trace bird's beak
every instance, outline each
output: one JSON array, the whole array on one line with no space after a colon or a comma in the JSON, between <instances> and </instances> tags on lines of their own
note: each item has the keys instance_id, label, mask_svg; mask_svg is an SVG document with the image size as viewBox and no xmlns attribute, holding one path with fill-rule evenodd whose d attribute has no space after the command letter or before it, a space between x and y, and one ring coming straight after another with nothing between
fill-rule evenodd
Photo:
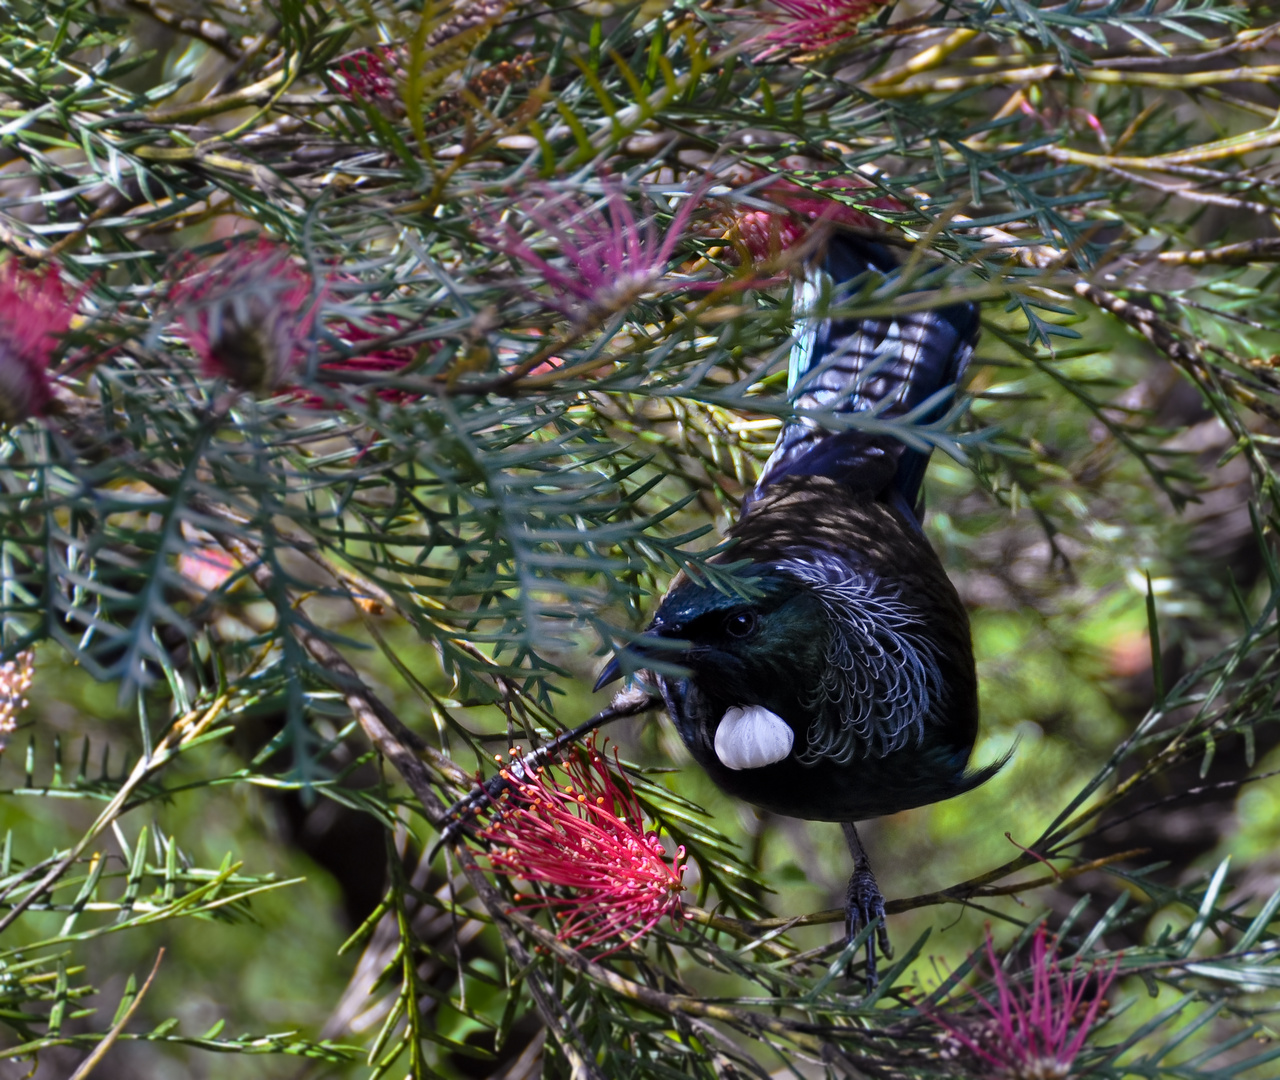
<instances>
[{"instance_id":1,"label":"bird's beak","mask_svg":"<svg viewBox=\"0 0 1280 1080\"><path fill-rule=\"evenodd\" d=\"M650 629L618 650L601 671L594 688L596 692L625 675L629 677L646 670L655 670L664 672L681 671L678 665L686 650L686 643L666 639L652 627Z\"/></svg>"},{"instance_id":2,"label":"bird's beak","mask_svg":"<svg viewBox=\"0 0 1280 1080\"><path fill-rule=\"evenodd\" d=\"M615 654L609 661L601 672L593 688L593 692L598 692L606 686L620 678L622 674L619 658Z\"/></svg>"}]
</instances>

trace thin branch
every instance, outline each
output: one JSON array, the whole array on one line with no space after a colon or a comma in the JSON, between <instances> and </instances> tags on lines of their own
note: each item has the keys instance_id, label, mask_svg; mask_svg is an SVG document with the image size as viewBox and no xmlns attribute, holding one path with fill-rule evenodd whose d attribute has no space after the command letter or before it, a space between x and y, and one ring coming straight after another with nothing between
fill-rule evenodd
<instances>
[{"instance_id":1,"label":"thin branch","mask_svg":"<svg viewBox=\"0 0 1280 1080\"><path fill-rule=\"evenodd\" d=\"M1268 262L1280 260L1280 237L1263 237L1258 239L1223 245L1218 248L1163 252L1156 255L1159 262L1177 265L1199 266L1215 264L1240 265L1252 262Z\"/></svg>"},{"instance_id":2,"label":"thin branch","mask_svg":"<svg viewBox=\"0 0 1280 1080\"><path fill-rule=\"evenodd\" d=\"M154 979L165 954L165 949L161 947L149 975L119 1019L92 1052L81 1064L71 1076L69 1080L84 1080L101 1061L116 1041L136 1012Z\"/></svg>"},{"instance_id":3,"label":"thin branch","mask_svg":"<svg viewBox=\"0 0 1280 1080\"><path fill-rule=\"evenodd\" d=\"M955 93L971 89L1004 86L1024 86L1045 82L1055 77L1105 85L1142 86L1166 90L1190 90L1240 83L1273 83L1280 74L1280 66L1249 66L1231 69L1182 73L1150 73L1116 68L1080 67L1072 71L1065 70L1061 63L1053 62L1032 66L968 75L922 77L894 85L869 84L864 89L880 98L903 98L935 93Z\"/></svg>"},{"instance_id":4,"label":"thin branch","mask_svg":"<svg viewBox=\"0 0 1280 1080\"><path fill-rule=\"evenodd\" d=\"M126 6L145 15L149 18L175 32L202 41L231 60L239 60L243 53L238 40L234 38L228 28L214 21L177 13L167 7L149 0L126 0Z\"/></svg>"},{"instance_id":5,"label":"thin branch","mask_svg":"<svg viewBox=\"0 0 1280 1080\"><path fill-rule=\"evenodd\" d=\"M0 920L0 932L4 931L33 903L53 886L79 858L93 841L126 810L133 792L169 761L182 746L204 733L230 702L225 694L216 700L206 709L193 711L177 719L151 753L140 758L128 778L80 839Z\"/></svg>"}]
</instances>

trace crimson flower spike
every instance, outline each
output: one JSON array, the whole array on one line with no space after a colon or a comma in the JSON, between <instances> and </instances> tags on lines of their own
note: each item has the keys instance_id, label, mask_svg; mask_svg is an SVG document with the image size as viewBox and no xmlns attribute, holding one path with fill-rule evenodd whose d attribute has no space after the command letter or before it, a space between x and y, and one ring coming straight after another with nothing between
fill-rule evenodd
<instances>
[{"instance_id":1,"label":"crimson flower spike","mask_svg":"<svg viewBox=\"0 0 1280 1080\"><path fill-rule=\"evenodd\" d=\"M983 1065L984 1074L1008 1080L1064 1080L1072 1075L1072 1065L1081 1051L1100 1012L1107 1008L1105 995L1117 973L1118 961L1106 969L1101 961L1083 965L1077 955L1068 971L1062 970L1057 937L1050 937L1042 923L1032 937L1029 976L1013 981L1001 965L988 926L985 949L996 991L994 1002L970 989L966 990L981 1006L976 1014L950 1014L931 1010L930 1017L950 1034L955 1056L966 1052Z\"/></svg>"},{"instance_id":2,"label":"crimson flower spike","mask_svg":"<svg viewBox=\"0 0 1280 1080\"><path fill-rule=\"evenodd\" d=\"M407 344L373 344L404 331L404 325L394 314L373 310L360 313L360 322L350 317L332 317L327 322L326 329L329 335L343 343L351 355L341 359L325 359L320 362L316 377L317 382L330 384L342 382L342 374L349 373L372 376L397 374L414 362L423 346ZM377 398L394 403L400 403L419 396L412 391L393 387L382 387L376 390ZM323 395L299 389L299 401L309 408L322 408L330 402Z\"/></svg>"},{"instance_id":3,"label":"crimson flower spike","mask_svg":"<svg viewBox=\"0 0 1280 1080\"><path fill-rule=\"evenodd\" d=\"M330 73L337 91L349 100L358 102L387 101L393 100L398 96L390 45L368 48L362 48L339 59L332 67Z\"/></svg>"},{"instance_id":4,"label":"crimson flower spike","mask_svg":"<svg viewBox=\"0 0 1280 1080\"><path fill-rule=\"evenodd\" d=\"M70 329L75 313L75 300L69 296L55 268L51 265L42 272L23 270L12 259L0 267L0 424L18 423L31 417L43 415L54 399L48 373L61 338Z\"/></svg>"},{"instance_id":5,"label":"crimson flower spike","mask_svg":"<svg viewBox=\"0 0 1280 1080\"><path fill-rule=\"evenodd\" d=\"M834 199L826 198L784 177L780 177L762 185L753 182L751 192L754 198L774 203L780 208L775 211L731 207L728 215L720 215L720 221L728 226L725 236L730 242L739 241L753 260L777 259L806 239L816 224L831 224L866 229L882 228L881 224L870 215ZM858 176L826 178L815 183L815 188L858 198L865 206L892 211L903 211L903 204L890 197L877 193L870 182Z\"/></svg>"},{"instance_id":6,"label":"crimson flower spike","mask_svg":"<svg viewBox=\"0 0 1280 1080\"><path fill-rule=\"evenodd\" d=\"M281 385L301 360L326 289L294 263L287 248L261 238L255 242L237 245L213 262L207 270L187 276L172 289L172 301L191 348L201 360L205 374L224 377L238 387L253 392L271 391Z\"/></svg>"},{"instance_id":7,"label":"crimson flower spike","mask_svg":"<svg viewBox=\"0 0 1280 1080\"><path fill-rule=\"evenodd\" d=\"M518 779L514 773L502 772L512 789L499 807L499 816L477 835L490 846L485 856L493 871L542 887L536 895L517 895L518 908L529 910L544 908L554 911L559 922L557 937L581 949L609 943L602 956L623 948L650 932L665 914L675 926L683 915L681 901L684 847L669 858L656 831L644 832L642 811L631 785L622 772L615 774L593 740L558 768L567 783L556 784L543 769Z\"/></svg>"},{"instance_id":8,"label":"crimson flower spike","mask_svg":"<svg viewBox=\"0 0 1280 1080\"><path fill-rule=\"evenodd\" d=\"M556 254L544 254L536 249L512 220L505 220L500 228L485 230L485 237L495 248L531 267L551 289L550 305L584 324L623 310L660 282L701 194L701 189L683 198L669 228L660 239L653 218L638 222L621 185L605 178L603 202L575 193L560 192L545 184L535 185L517 208L513 218L532 224L552 242Z\"/></svg>"},{"instance_id":9,"label":"crimson flower spike","mask_svg":"<svg viewBox=\"0 0 1280 1080\"><path fill-rule=\"evenodd\" d=\"M779 13L772 15L773 27L757 39L766 46L754 57L758 61L768 60L784 54L819 52L856 34L858 25L870 14L884 6L887 0L772 0Z\"/></svg>"}]
</instances>

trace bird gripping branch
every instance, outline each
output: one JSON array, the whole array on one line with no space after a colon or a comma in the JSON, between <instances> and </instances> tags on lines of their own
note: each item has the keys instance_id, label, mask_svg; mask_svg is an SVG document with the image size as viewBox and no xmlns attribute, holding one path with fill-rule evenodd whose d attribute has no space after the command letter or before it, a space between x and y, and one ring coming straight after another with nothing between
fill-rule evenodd
<instances>
[{"instance_id":1,"label":"bird gripping branch","mask_svg":"<svg viewBox=\"0 0 1280 1080\"><path fill-rule=\"evenodd\" d=\"M788 389L798 417L786 425L730 538L735 541L726 559L749 561L738 574L751 587L738 595L678 574L644 634L618 653L602 674L596 688L658 659L686 673L649 675L691 755L724 791L777 814L842 823L855 864L845 900L849 938L876 920L881 950L889 956L882 897L853 823L956 796L989 779L1001 763L972 771L967 766L978 729L977 683L967 613L922 530L920 488L932 447L909 428L945 417L978 335L978 310L968 302L881 318L843 318L837 309L851 294L896 272L896 262L885 248L835 231L805 271L795 301L801 324L791 355ZM867 986L877 983L875 942L867 938Z\"/></svg>"}]
</instances>

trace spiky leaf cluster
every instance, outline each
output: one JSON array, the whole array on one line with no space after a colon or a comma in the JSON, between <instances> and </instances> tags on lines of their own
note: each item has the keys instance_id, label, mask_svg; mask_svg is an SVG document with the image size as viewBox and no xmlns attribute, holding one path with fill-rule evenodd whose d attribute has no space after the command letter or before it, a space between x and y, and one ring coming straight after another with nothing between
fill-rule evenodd
<instances>
[{"instance_id":1,"label":"spiky leaf cluster","mask_svg":"<svg viewBox=\"0 0 1280 1080\"><path fill-rule=\"evenodd\" d=\"M41 670L97 679L137 723L88 732L125 764L64 770L60 739L36 723L25 764L10 730L7 799L90 808L52 853L15 825L0 857L0 1056L82 1049L86 1073L119 1040L318 1058L358 1076L433 1076L489 1059L493 1074L599 1077L818 1075L922 1078L966 1075L935 1016L1008 985L968 959L929 975L925 935L901 953L872 997L843 975L864 942L833 945L839 912L773 911L761 859L692 799L653 732L634 741L640 802L696 869L690 918L609 956L572 948L477 863L471 846L435 852L448 806L513 743L536 745L580 716L593 657L632 634L677 569L738 589L730 561L708 562L783 421L795 267L833 222L893 247L902 269L858 288L843 313L867 317L966 299L982 304L984 335L965 415L898 432L953 461L934 535L962 582L998 582L1029 611L1081 583L1052 575L1074 559L1099 597L1122 576L1090 543L1166 582L1181 511L1211 502L1219 463L1242 462L1246 545L1258 577L1245 594L1219 582L1203 633L1174 613L1185 664L1167 669L1169 630L1148 577L1150 709L1096 754L1017 857L969 863L960 883L888 904L891 915L978 909L1028 941L1049 905L1063 961L1117 968L1111 1000L1071 1075L1203 1078L1266 1074L1272 1025L1279 898L1234 899L1243 870L1169 874L1136 851L1097 854L1104 831L1258 777L1257 758L1275 744L1277 336L1274 28L1270 9L1207 1L849 6L839 29L802 23L806 5L681 0L622 4L285 0L263 4L33 3L0 1L0 235L8 274L60 274L75 314L48 370L49 397L0 430L0 614L5 662L34 647ZM237 919L286 881L227 862L208 867L156 822L176 801L230 791L331 803L385 827L388 889L346 946L361 957L326 1036L201 1033L134 1017L152 982L131 981L111 1016L81 970L89 942L182 919ZM1144 365L1190 388L1200 411L1181 419ZM226 362L226 344L274 351L268 379ZM1008 556L1037 544L1050 568L1028 585ZM1079 879L1093 890L1063 911L1051 901Z\"/></svg>"}]
</instances>

